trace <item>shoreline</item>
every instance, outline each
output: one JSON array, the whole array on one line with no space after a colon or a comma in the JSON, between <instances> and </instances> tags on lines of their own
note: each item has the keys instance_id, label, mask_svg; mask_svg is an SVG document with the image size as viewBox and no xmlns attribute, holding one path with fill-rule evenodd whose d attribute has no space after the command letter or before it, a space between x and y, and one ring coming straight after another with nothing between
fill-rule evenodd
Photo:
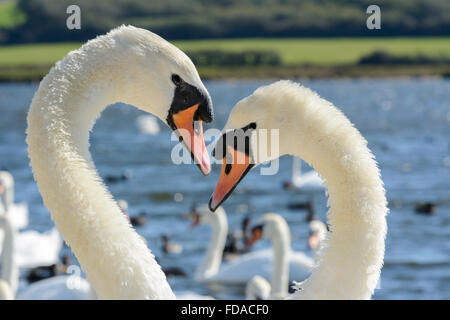
<instances>
[{"instance_id":1,"label":"shoreline","mask_svg":"<svg viewBox=\"0 0 450 320\"><path fill-rule=\"evenodd\" d=\"M258 66L241 66L235 67L219 66L203 67L201 66L197 68L201 78L206 80L255 79L280 78L310 78L314 79L327 78L383 78L390 77L394 78L399 77L450 77L450 64L436 65L357 65L353 64L339 65L323 65L304 64L300 65ZM13 82L39 82L49 71L52 65L20 65L16 66L0 66L0 82L4 83Z\"/></svg>"}]
</instances>

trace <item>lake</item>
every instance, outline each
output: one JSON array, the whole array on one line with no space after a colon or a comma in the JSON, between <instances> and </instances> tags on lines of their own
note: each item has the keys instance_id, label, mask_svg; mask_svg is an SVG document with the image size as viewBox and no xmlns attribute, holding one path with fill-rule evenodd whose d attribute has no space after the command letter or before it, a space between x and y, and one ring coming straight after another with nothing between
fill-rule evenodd
<instances>
[{"instance_id":1,"label":"lake","mask_svg":"<svg viewBox=\"0 0 450 320\"><path fill-rule=\"evenodd\" d=\"M334 80L301 80L303 84L311 88L341 109L365 137L379 164L389 200L388 231L385 260L379 287L375 292L374 299L450 299L450 79L380 79ZM120 175L127 169L132 175L132 179L108 185L115 198L128 200L130 216L145 212L149 222L136 230L144 236L163 267L181 267L189 276L185 278L170 278L173 290L191 290L221 298L243 298L243 288L237 287L205 286L194 281L195 269L202 259L210 238L210 230L206 225L191 229L189 220L180 219L182 214L188 212L193 204L207 203L218 178L220 167L215 164L209 177L202 177L195 165L173 165L169 154L176 143L170 140L171 131L161 123L160 135L144 135L139 130L135 120L144 113L125 104L116 104L107 108L95 126L91 138L91 152L101 176ZM243 218L248 214L254 222L264 212L277 212L288 221L292 235L292 246L295 250L307 251L308 226L305 222L306 211L288 209L289 203L311 199L315 205L316 213L322 220L326 219L326 197L323 192L302 194L283 190L282 183L290 178L292 159L286 156L281 158L279 173L273 176L260 176L257 170L251 171L224 205L231 229L239 229ZM28 202L30 219L29 229L44 231L53 227L48 210L44 207L29 166L25 141L26 115L37 84L13 84L0 84L0 168L7 168L15 177L16 202ZM273 81L250 81L205 81L214 103L216 121L205 128L222 128L233 105L258 87ZM179 255L166 255L162 253L160 237L163 233L184 246L184 252ZM426 202L437 203L436 215L420 215L415 212L415 205ZM254 250L269 246L269 241L261 241ZM75 257L71 255L71 264L77 264ZM70 253L66 247L61 254Z\"/></svg>"}]
</instances>

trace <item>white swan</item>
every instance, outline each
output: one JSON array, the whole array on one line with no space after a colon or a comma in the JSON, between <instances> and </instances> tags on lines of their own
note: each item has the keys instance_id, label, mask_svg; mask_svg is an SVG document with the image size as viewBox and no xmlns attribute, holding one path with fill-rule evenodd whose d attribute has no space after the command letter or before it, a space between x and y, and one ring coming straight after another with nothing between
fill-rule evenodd
<instances>
[{"instance_id":1,"label":"white swan","mask_svg":"<svg viewBox=\"0 0 450 320\"><path fill-rule=\"evenodd\" d=\"M216 158L223 159L222 172L210 201L210 207L213 211L229 196L238 183L253 166L285 154L295 154L311 164L325 180L328 188L330 211L328 215L330 228L329 238L318 254L319 265L314 269L312 275L298 286L302 289L293 294L296 299L369 299L373 293L379 278L383 261L385 245L387 204L383 185L377 165L366 141L343 114L329 102L321 98L315 92L289 81L280 81L271 85L259 88L250 96L240 101L232 110L215 153ZM263 152L257 152L257 128L279 130L279 153L268 156ZM235 145L233 136L247 136ZM245 141L249 142L245 147Z\"/></svg>"},{"instance_id":2,"label":"white swan","mask_svg":"<svg viewBox=\"0 0 450 320\"><path fill-rule=\"evenodd\" d=\"M197 268L195 276L196 281L201 282L211 282L229 284L239 284L244 285L255 276L258 275L267 279L271 279L273 273L272 268L272 263L273 259L277 259L280 254L285 254L286 256L290 279L303 280L309 275L313 265L313 260L301 252L289 251L290 243L287 243L287 248L280 247L278 241L273 240L273 248L255 251L240 255L236 259L222 264L222 256L228 230L228 224L226 214L224 209L220 207L213 214L206 205L201 207L195 212L198 216L197 223L206 223L212 225L212 238L202 262Z\"/></svg>"},{"instance_id":3,"label":"white swan","mask_svg":"<svg viewBox=\"0 0 450 320\"><path fill-rule=\"evenodd\" d=\"M271 284L264 278L260 276L257 275L248 281L245 290L245 296L246 300L266 300L270 299L271 288Z\"/></svg>"},{"instance_id":4,"label":"white swan","mask_svg":"<svg viewBox=\"0 0 450 320\"><path fill-rule=\"evenodd\" d=\"M0 171L0 214L9 214L11 222L16 229L20 229L25 228L28 224L28 208L26 203L14 203L14 180L12 175L7 171Z\"/></svg>"},{"instance_id":5,"label":"white swan","mask_svg":"<svg viewBox=\"0 0 450 320\"><path fill-rule=\"evenodd\" d=\"M154 116L148 115L140 115L136 120L137 125L141 133L149 135L155 135L159 134L160 130L160 127L158 121Z\"/></svg>"},{"instance_id":6,"label":"white swan","mask_svg":"<svg viewBox=\"0 0 450 320\"><path fill-rule=\"evenodd\" d=\"M3 216L7 217L12 226L11 232L14 232L15 245L14 248L14 256L15 264L20 268L30 268L45 265L55 264L59 259L59 253L63 244L61 237L56 229L50 231L42 234L36 231L29 230L18 233L17 230L28 226L28 210L26 204L14 204L14 180L12 175L6 171L0 171L0 197L1 201L0 206L4 208ZM2 230L0 230L0 252L2 251L3 241Z\"/></svg>"},{"instance_id":7,"label":"white swan","mask_svg":"<svg viewBox=\"0 0 450 320\"><path fill-rule=\"evenodd\" d=\"M1 259L1 268L0 279L2 283L0 287L0 296L4 299L13 299L16 293L18 286L19 275L19 271L16 265L13 257L15 242L15 236L14 238L15 231L14 227L10 220L8 216L0 216L0 228L3 232L3 237Z\"/></svg>"},{"instance_id":8,"label":"white swan","mask_svg":"<svg viewBox=\"0 0 450 320\"><path fill-rule=\"evenodd\" d=\"M38 281L30 285L17 294L16 300L92 300L96 299L96 294L89 282L84 278L74 275L60 275L57 276Z\"/></svg>"},{"instance_id":9,"label":"white swan","mask_svg":"<svg viewBox=\"0 0 450 320\"><path fill-rule=\"evenodd\" d=\"M292 170L291 184L297 189L302 190L321 190L325 188L323 183L324 183L323 179L321 178L315 170L311 170L305 173L302 173L302 160L294 155L293 159Z\"/></svg>"},{"instance_id":10,"label":"white swan","mask_svg":"<svg viewBox=\"0 0 450 320\"><path fill-rule=\"evenodd\" d=\"M129 26L124 26L88 42L79 49L71 52L53 67L50 72L42 81L33 99L28 116L27 141L32 169L44 202L62 235L76 256L99 297L105 299L173 299L174 295L163 272L145 243L130 225L98 175L89 152L89 133L101 112L106 106L119 101L134 105L144 111L153 113L175 130L188 148L203 174L210 173L210 162L203 139L202 121L211 121L213 117L210 98L191 60L181 51L160 37L148 31Z\"/></svg>"},{"instance_id":11,"label":"white swan","mask_svg":"<svg viewBox=\"0 0 450 320\"><path fill-rule=\"evenodd\" d=\"M36 282L28 286L17 295L16 299L46 299L44 300L53 299L94 299L95 295L88 282L84 279L76 275L70 275L66 276L59 276ZM15 249L17 233L8 217L0 216L0 229L3 230L4 237L2 245L1 267L0 280L0 300L6 299L11 300L15 298L18 286L19 276L18 264L16 262L16 256L14 253Z\"/></svg>"},{"instance_id":12,"label":"white swan","mask_svg":"<svg viewBox=\"0 0 450 320\"><path fill-rule=\"evenodd\" d=\"M31 268L55 264L59 261L59 254L63 246L63 241L57 229L53 227L51 230L41 233L34 230L29 230L20 232L16 232L15 238L16 236L14 255L16 263L19 268Z\"/></svg>"},{"instance_id":13,"label":"white swan","mask_svg":"<svg viewBox=\"0 0 450 320\"><path fill-rule=\"evenodd\" d=\"M264 290L259 296L266 299L282 299L286 297L288 293L289 277L289 255L291 251L290 243L291 241L289 228L284 218L277 214L271 213L262 216L257 225L252 230L252 236L251 241L256 241L262 238L270 239L272 243L274 254L272 261L271 285L263 284L264 280L257 278L252 278L248 284L247 282L247 287L255 286L256 288L266 290L266 288L270 287L270 293L269 298Z\"/></svg>"},{"instance_id":14,"label":"white swan","mask_svg":"<svg viewBox=\"0 0 450 320\"><path fill-rule=\"evenodd\" d=\"M252 236L249 241L252 243L262 238L270 239L274 248L274 258L272 262L273 266L272 269L271 284L264 278L257 276L253 277L246 285L246 299L251 300L282 299L288 297L289 275L288 260L290 249L290 231L286 220L278 214L270 213L262 216L258 223L252 230ZM319 250L321 242L326 239L327 229L323 222L317 220L313 220L309 222L310 235L307 244L311 244L313 237L318 239L316 244L310 248L315 256ZM311 259L311 270L314 264Z\"/></svg>"}]
</instances>

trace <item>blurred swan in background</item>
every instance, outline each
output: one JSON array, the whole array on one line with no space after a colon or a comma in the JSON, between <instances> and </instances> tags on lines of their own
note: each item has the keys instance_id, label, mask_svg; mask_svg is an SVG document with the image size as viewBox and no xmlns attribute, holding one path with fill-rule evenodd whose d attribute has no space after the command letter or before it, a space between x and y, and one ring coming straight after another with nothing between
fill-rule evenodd
<instances>
[{"instance_id":1,"label":"blurred swan in background","mask_svg":"<svg viewBox=\"0 0 450 320\"><path fill-rule=\"evenodd\" d=\"M84 279L76 275L70 275L58 276L36 282L28 286L16 295L19 279L19 270L15 260L16 258L14 253L17 242L14 227L10 222L8 217L1 216L0 219L0 227L3 231L4 235L4 239L2 245L0 284L0 299L54 299L60 300L63 299L94 299L95 295L90 287L89 283Z\"/></svg>"},{"instance_id":2,"label":"blurred swan in background","mask_svg":"<svg viewBox=\"0 0 450 320\"><path fill-rule=\"evenodd\" d=\"M159 134L160 130L160 127L157 118L151 115L142 115L137 118L136 122L141 133L149 135L155 135Z\"/></svg>"},{"instance_id":3,"label":"blurred swan in background","mask_svg":"<svg viewBox=\"0 0 450 320\"><path fill-rule=\"evenodd\" d=\"M222 136L218 141L218 150L228 149L227 155L215 152L221 157L223 168L216 187L209 203L210 210L216 210L230 195L239 183L251 169L264 162L272 160L286 154L295 154L309 163L323 176L328 188L330 211L328 215L331 228L327 241L318 253L319 264L315 267L310 277L296 286L297 290L292 297L296 299L370 299L378 282L384 258L386 234L387 230L386 215L388 211L385 192L378 167L373 155L367 147L367 142L344 114L331 103L319 97L317 93L290 81L279 81L258 89L250 96L238 102L232 110L223 131L225 135L245 129L249 131L245 136L250 143L246 146L245 153L234 145L226 144L227 137ZM277 155L263 155L253 159L253 152L257 150L256 128L275 129L279 131L280 151ZM229 160L228 154L235 160Z\"/></svg>"},{"instance_id":4,"label":"blurred swan in background","mask_svg":"<svg viewBox=\"0 0 450 320\"><path fill-rule=\"evenodd\" d=\"M38 281L26 287L23 291L19 292L16 298L18 300L93 300L97 298L95 291L87 280L77 275L61 275Z\"/></svg>"},{"instance_id":5,"label":"blurred swan in background","mask_svg":"<svg viewBox=\"0 0 450 320\"><path fill-rule=\"evenodd\" d=\"M32 268L41 266L54 264L59 261L59 253L63 246L63 241L57 229L55 227L50 230L43 233L33 230L29 230L20 232L16 232L15 239L16 237L15 243L14 256L18 267L23 268Z\"/></svg>"},{"instance_id":6,"label":"blurred swan in background","mask_svg":"<svg viewBox=\"0 0 450 320\"><path fill-rule=\"evenodd\" d=\"M322 178L318 174L315 170L311 170L307 172L302 174L302 161L299 157L293 156L291 181L288 182L284 182L283 187L286 189L296 189L301 191L316 190L321 190L325 189L324 182Z\"/></svg>"},{"instance_id":7,"label":"blurred swan in background","mask_svg":"<svg viewBox=\"0 0 450 320\"><path fill-rule=\"evenodd\" d=\"M14 256L15 234L15 230L8 216L0 216L0 228L3 232L3 240L1 246L1 262L0 285L0 297L4 299L13 299L16 293L18 287L19 273L18 267L15 265Z\"/></svg>"},{"instance_id":8,"label":"blurred swan in background","mask_svg":"<svg viewBox=\"0 0 450 320\"><path fill-rule=\"evenodd\" d=\"M130 224L98 174L89 151L89 134L97 118L107 106L120 101L133 105L142 110L157 116L176 132L204 175L210 174L211 167L203 136L202 121L212 122L213 113L211 100L192 62L182 51L150 31L129 26L122 26L88 42L79 49L71 52L54 66L42 81L32 101L28 115L27 141L31 167L41 195L63 237L74 253L98 295L101 299L173 299L175 296L167 281L166 277L146 244Z\"/></svg>"},{"instance_id":9,"label":"blurred swan in background","mask_svg":"<svg viewBox=\"0 0 450 320\"><path fill-rule=\"evenodd\" d=\"M26 203L20 203L18 204L14 203L14 179L12 175L7 171L0 171L0 214L9 214L11 222L16 229L20 229L25 228L28 224L28 208Z\"/></svg>"},{"instance_id":10,"label":"blurred swan in background","mask_svg":"<svg viewBox=\"0 0 450 320\"><path fill-rule=\"evenodd\" d=\"M252 237L249 239L250 245L263 238L270 239L273 249L273 255L271 271L271 278L261 277L253 277L247 284L246 292L248 299L255 299L259 297L261 299L284 299L288 294L289 276L290 270L297 269L303 269L304 273L304 277L296 279L305 279L309 274L313 266L312 259L299 252L292 252L290 244L291 242L290 231L285 219L277 214L269 213L264 215L252 229ZM303 265L292 266L292 254L300 260ZM270 288L270 293L267 297L267 288ZM270 285L267 280L267 279L270 279Z\"/></svg>"},{"instance_id":11,"label":"blurred swan in background","mask_svg":"<svg viewBox=\"0 0 450 320\"><path fill-rule=\"evenodd\" d=\"M40 233L36 231L30 230L19 232L17 230L28 226L28 210L26 204L14 204L14 181L12 175L6 171L0 171L0 194L1 202L0 207L7 209L0 216L7 217L9 222L12 226L11 232L14 232L15 243L13 252L16 265L20 268L31 268L43 265L55 264L59 259L59 253L62 247L63 242L58 232L55 228L48 232L44 233ZM3 246L2 244L4 237L2 237L2 232L0 229L0 253Z\"/></svg>"},{"instance_id":12,"label":"blurred swan in background","mask_svg":"<svg viewBox=\"0 0 450 320\"><path fill-rule=\"evenodd\" d=\"M260 276L257 275L248 281L246 286L245 293L246 300L266 300L270 299L271 288L271 284L264 278Z\"/></svg>"},{"instance_id":13,"label":"blurred swan in background","mask_svg":"<svg viewBox=\"0 0 450 320\"><path fill-rule=\"evenodd\" d=\"M244 285L256 275L259 275L267 279L271 279L272 275L272 263L274 256L278 255L281 248L278 246L272 246L274 248L255 251L240 255L236 259L222 264L222 256L228 230L228 224L225 210L221 206L213 213L209 210L207 205L199 206L195 220L195 224L205 223L212 225L212 238L202 262L196 270L195 279L199 282L210 282L236 284ZM290 273L290 279L303 280L308 276L313 265L313 260L301 252L288 251L287 257ZM288 245L290 249L290 243Z\"/></svg>"}]
</instances>

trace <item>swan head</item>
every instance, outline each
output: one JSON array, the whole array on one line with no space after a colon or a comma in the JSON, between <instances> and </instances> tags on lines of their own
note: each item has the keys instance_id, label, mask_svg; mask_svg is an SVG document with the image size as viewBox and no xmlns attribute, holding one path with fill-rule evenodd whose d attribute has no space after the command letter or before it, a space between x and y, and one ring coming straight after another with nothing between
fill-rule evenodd
<instances>
[{"instance_id":1,"label":"swan head","mask_svg":"<svg viewBox=\"0 0 450 320\"><path fill-rule=\"evenodd\" d=\"M280 234L289 235L289 229L285 220L280 215L273 213L269 213L262 216L255 225L252 229L250 238L247 240L246 247L252 246L256 242L263 238L271 240L278 239L280 236Z\"/></svg>"},{"instance_id":2,"label":"swan head","mask_svg":"<svg viewBox=\"0 0 450 320\"><path fill-rule=\"evenodd\" d=\"M293 123L291 115L299 113L292 108L302 108L302 99L308 99L315 94L310 90L290 81L279 81L273 84L259 88L251 95L238 102L232 110L225 126L213 152L213 155L218 161L222 161L222 170L217 184L209 203L212 212L225 201L237 185L251 169L260 164L290 153L290 148L295 142L292 132L296 126L301 126L301 119L295 117L298 123ZM270 134L277 133L279 138L276 142L271 140ZM273 147L278 147L278 153L272 154ZM260 137L268 137L264 140L258 139ZM272 146L272 143L278 143L278 146ZM294 105L293 100L299 103Z\"/></svg>"},{"instance_id":3,"label":"swan head","mask_svg":"<svg viewBox=\"0 0 450 320\"><path fill-rule=\"evenodd\" d=\"M210 173L210 163L203 137L202 122L213 122L213 109L210 96L202 82L194 65L189 57L176 47L157 35L149 31L129 26L123 26L112 31L109 35L113 40L116 46L120 48L119 52L125 56L126 63L122 75L125 79L128 100L142 110L154 114L175 131L179 139L191 153L193 159L205 176Z\"/></svg>"},{"instance_id":4,"label":"swan head","mask_svg":"<svg viewBox=\"0 0 450 320\"><path fill-rule=\"evenodd\" d=\"M225 210L221 207L217 208L216 212L212 213L209 209L207 204L198 207L193 210L190 215L193 221L191 227L195 227L201 224L221 225L226 222L226 214Z\"/></svg>"}]
</instances>

